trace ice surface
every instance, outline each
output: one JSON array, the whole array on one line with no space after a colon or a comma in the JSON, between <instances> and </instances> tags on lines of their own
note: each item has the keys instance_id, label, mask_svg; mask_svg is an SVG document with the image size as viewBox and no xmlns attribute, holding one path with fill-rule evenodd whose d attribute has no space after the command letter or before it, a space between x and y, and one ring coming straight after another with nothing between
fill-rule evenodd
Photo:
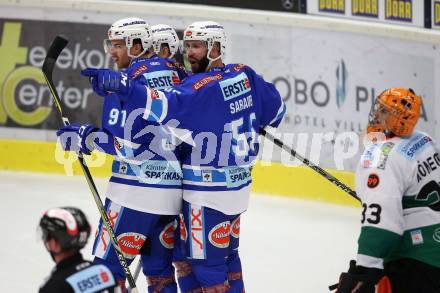
<instances>
[{"instance_id":1,"label":"ice surface","mask_svg":"<svg viewBox=\"0 0 440 293\"><path fill-rule=\"evenodd\" d=\"M241 243L240 247L246 291L250 293L296 292L307 293L328 292L327 286L337 282L340 272L347 269L349 260L356 255L356 243L360 226L360 209L273 196L252 194L248 211L241 218ZM1 196L0 213L4 229L0 250L2 291L9 292L36 292L54 265L49 255L45 250L41 241L37 239L36 228L39 218L47 208L59 206L77 206L85 211L92 225L92 236L97 226L99 215L85 180L82 176L70 177L59 175L51 175L0 171L0 184ZM95 181L102 196L105 192L106 180L100 179ZM145 279L140 276L137 283L141 293L146 291ZM92 238L83 251L86 258L90 258Z\"/></svg>"}]
</instances>

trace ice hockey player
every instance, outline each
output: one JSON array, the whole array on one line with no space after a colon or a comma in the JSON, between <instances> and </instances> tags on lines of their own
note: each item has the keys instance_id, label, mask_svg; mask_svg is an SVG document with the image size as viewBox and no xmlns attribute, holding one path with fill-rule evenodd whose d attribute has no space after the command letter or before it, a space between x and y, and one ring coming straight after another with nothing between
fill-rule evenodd
<instances>
[{"instance_id":1,"label":"ice hockey player","mask_svg":"<svg viewBox=\"0 0 440 293\"><path fill-rule=\"evenodd\" d=\"M180 41L176 32L171 26L164 24L159 24L151 26L151 28L153 37L153 41L154 51L159 57L173 59L175 55L179 50Z\"/></svg>"},{"instance_id":2,"label":"ice hockey player","mask_svg":"<svg viewBox=\"0 0 440 293\"><path fill-rule=\"evenodd\" d=\"M412 89L400 88L392 88L384 91L377 98L370 113L367 133L375 136L375 141L365 149L356 171L356 191L362 202L362 226L358 242L357 259L351 261L348 273L341 273L337 293L362 292L377 292L408 293L422 292L427 293L440 292L440 163L439 150L429 134L413 130L420 116L422 99ZM380 135L385 138L380 140Z\"/></svg>"},{"instance_id":3,"label":"ice hockey player","mask_svg":"<svg viewBox=\"0 0 440 293\"><path fill-rule=\"evenodd\" d=\"M184 47L194 74L186 79L182 84L164 91L155 90L137 83L122 83L123 75L102 70L94 71L90 76L102 81L111 79L110 83L98 82L99 90L119 92L118 97L134 108L144 109L143 118L148 122L153 121L166 125L171 121L177 121L181 130L191 131L193 142L182 144L181 162L183 166L183 210L185 226L187 260L205 292L244 292L238 248L240 225L240 216L248 207L251 184L250 169L258 153L259 145L257 138L260 127L272 126L277 127L285 113L285 105L274 85L265 81L248 66L240 64L223 65L223 61L226 49L226 38L223 26L215 22L208 21L194 23L188 26L184 33Z\"/></svg>"},{"instance_id":4,"label":"ice hockey player","mask_svg":"<svg viewBox=\"0 0 440 293\"><path fill-rule=\"evenodd\" d=\"M200 286L194 275L191 271L190 266L186 261L184 250L184 240L181 233L185 233L183 219L183 214L181 214L176 218L178 225L175 231L175 236L173 252L173 263L176 269L176 275L178 279L178 283L179 287L182 292L195 292L200 289ZM179 52L180 42L176 32L171 26L164 24L158 24L151 27L153 38L153 44L155 52L159 57L173 59L175 58L175 54Z\"/></svg>"},{"instance_id":5,"label":"ice hockey player","mask_svg":"<svg viewBox=\"0 0 440 293\"><path fill-rule=\"evenodd\" d=\"M77 208L69 207L61 207L47 210L40 220L39 227L43 243L50 254L56 265L48 279L39 291L41 293L68 292L121 292L113 275L107 267L101 264L94 264L83 259L80 250L85 246L90 234L90 226L83 212Z\"/></svg>"},{"instance_id":6,"label":"ice hockey player","mask_svg":"<svg viewBox=\"0 0 440 293\"><path fill-rule=\"evenodd\" d=\"M92 79L91 83L96 92L104 98L101 129L89 124L74 124L62 128L57 132L63 142L69 138L75 140L75 145L79 145L81 153L88 154L94 149L114 155L112 173L106 194L105 207L109 218L113 225L119 244L129 263L139 254L141 255L143 272L147 277L150 291L156 290L161 293L176 292L177 289L172 264L173 232L176 226L175 219L181 210L182 200L182 186L180 165L176 159L171 163L166 156L157 155L167 153L171 158L176 157L173 138L165 133L158 131L156 137L149 133L137 135L142 130L137 126L142 117L115 98L117 94L99 90L97 79ZM106 43L110 50L127 50L130 61L129 67L120 73L127 82L136 81L154 88L162 89L179 84L182 79L186 77L186 72L172 60L160 58L154 54L151 29L147 22L139 18L129 18L116 21L108 31L109 39ZM106 264L116 276L121 285L125 283L125 275L110 241L108 233L101 220L93 248L94 262ZM122 69L125 64L119 57L114 60ZM146 150L153 145L160 150L155 153ZM125 46L116 47L116 40L124 42ZM65 142L65 149L69 149Z\"/></svg>"}]
</instances>

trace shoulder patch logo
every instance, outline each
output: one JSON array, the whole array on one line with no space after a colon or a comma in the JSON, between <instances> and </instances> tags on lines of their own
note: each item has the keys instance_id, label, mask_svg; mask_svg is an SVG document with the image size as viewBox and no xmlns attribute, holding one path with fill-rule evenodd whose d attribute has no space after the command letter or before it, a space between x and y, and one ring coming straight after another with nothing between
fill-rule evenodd
<instances>
[{"instance_id":1,"label":"shoulder patch logo","mask_svg":"<svg viewBox=\"0 0 440 293\"><path fill-rule=\"evenodd\" d=\"M131 78L134 79L135 79L142 74L148 71L148 67L145 65L143 64L137 68L131 75Z\"/></svg>"},{"instance_id":2,"label":"shoulder patch logo","mask_svg":"<svg viewBox=\"0 0 440 293\"><path fill-rule=\"evenodd\" d=\"M215 74L217 75L210 76L204 77L206 78L201 79L194 83L192 87L193 87L194 90L198 90L203 87L212 82L215 81L219 80L223 78L221 74Z\"/></svg>"},{"instance_id":3,"label":"shoulder patch logo","mask_svg":"<svg viewBox=\"0 0 440 293\"><path fill-rule=\"evenodd\" d=\"M428 136L421 133L416 134L410 138L408 142L403 144L399 147L399 152L401 152L408 160L412 160L427 147L432 140L431 137Z\"/></svg>"},{"instance_id":4,"label":"shoulder patch logo","mask_svg":"<svg viewBox=\"0 0 440 293\"><path fill-rule=\"evenodd\" d=\"M233 69L234 70L237 72L242 70L242 69L246 67L246 65L242 64L238 64L234 66Z\"/></svg>"},{"instance_id":5,"label":"shoulder patch logo","mask_svg":"<svg viewBox=\"0 0 440 293\"><path fill-rule=\"evenodd\" d=\"M377 174L373 173L371 173L368 178L367 182L367 186L370 188L374 188L378 186L380 182L379 176Z\"/></svg>"}]
</instances>

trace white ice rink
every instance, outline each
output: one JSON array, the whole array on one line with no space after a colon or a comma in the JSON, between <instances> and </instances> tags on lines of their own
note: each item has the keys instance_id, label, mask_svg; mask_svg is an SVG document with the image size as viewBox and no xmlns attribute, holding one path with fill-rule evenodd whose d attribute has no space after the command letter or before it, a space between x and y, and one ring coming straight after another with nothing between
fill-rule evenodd
<instances>
[{"instance_id":1,"label":"white ice rink","mask_svg":"<svg viewBox=\"0 0 440 293\"><path fill-rule=\"evenodd\" d=\"M356 252L356 243L359 232L360 211L355 208L348 208L339 206L272 196L253 195L248 210L241 219L241 243L240 247L246 288L247 293L299 292L304 293L321 293L328 292L327 286L336 282L341 271L347 269L349 259L354 257ZM84 178L80 176L76 177L22 173L0 171L0 181L1 199L0 212L3 230L0 253L1 267L1 292L37 292L38 288L53 266L52 262L41 241L37 240L36 229L38 219L47 208L58 206L77 206L84 210L88 216L93 228L92 236L97 225L99 216ZM106 180L95 180L102 196L105 192ZM140 277L137 282L141 292L146 292L144 279ZM92 238L84 251L85 257L90 258Z\"/></svg>"}]
</instances>

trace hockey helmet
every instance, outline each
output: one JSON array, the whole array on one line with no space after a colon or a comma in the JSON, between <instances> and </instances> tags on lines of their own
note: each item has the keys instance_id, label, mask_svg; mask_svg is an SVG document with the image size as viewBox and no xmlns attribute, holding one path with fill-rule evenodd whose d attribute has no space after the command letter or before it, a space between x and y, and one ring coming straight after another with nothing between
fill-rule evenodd
<instances>
[{"instance_id":1,"label":"hockey helmet","mask_svg":"<svg viewBox=\"0 0 440 293\"><path fill-rule=\"evenodd\" d=\"M56 239L59 243L62 250L79 249L83 248L85 246L90 235L91 229L88 221L85 215L80 209L72 207L61 207L50 209L45 212L40 220L39 227L41 231L42 235L41 235L44 242L52 238Z\"/></svg>"},{"instance_id":2,"label":"hockey helmet","mask_svg":"<svg viewBox=\"0 0 440 293\"><path fill-rule=\"evenodd\" d=\"M156 54L159 54L162 44L167 44L169 48L171 55L168 57L171 58L178 52L179 48L179 39L177 34L175 30L171 26L163 24L158 24L151 27L153 38L153 47Z\"/></svg>"},{"instance_id":3,"label":"hockey helmet","mask_svg":"<svg viewBox=\"0 0 440 293\"><path fill-rule=\"evenodd\" d=\"M402 137L406 137L411 135L420 115L422 101L420 96L416 95L412 89L400 88L391 88L382 92L376 99L370 112L369 117L367 132L382 132L386 134L393 134Z\"/></svg>"},{"instance_id":4,"label":"hockey helmet","mask_svg":"<svg viewBox=\"0 0 440 293\"><path fill-rule=\"evenodd\" d=\"M150 26L146 21L140 18L133 17L122 19L113 23L108 31L108 39L104 39L104 49L107 54L111 45L111 40L124 40L128 51L128 56L133 58L137 58L143 55L149 49L153 46L153 38ZM131 55L130 50L133 45L133 40L140 39L142 45L143 51L139 54L137 56Z\"/></svg>"},{"instance_id":5,"label":"hockey helmet","mask_svg":"<svg viewBox=\"0 0 440 293\"><path fill-rule=\"evenodd\" d=\"M221 24L211 21L203 21L199 22L195 22L191 24L185 29L183 37L183 42L197 40L206 42L208 51L207 54L207 58L212 62L225 57L226 45L226 36L224 28ZM220 46L220 55L216 58L210 58L210 54L213 47L216 42L218 42Z\"/></svg>"}]
</instances>

